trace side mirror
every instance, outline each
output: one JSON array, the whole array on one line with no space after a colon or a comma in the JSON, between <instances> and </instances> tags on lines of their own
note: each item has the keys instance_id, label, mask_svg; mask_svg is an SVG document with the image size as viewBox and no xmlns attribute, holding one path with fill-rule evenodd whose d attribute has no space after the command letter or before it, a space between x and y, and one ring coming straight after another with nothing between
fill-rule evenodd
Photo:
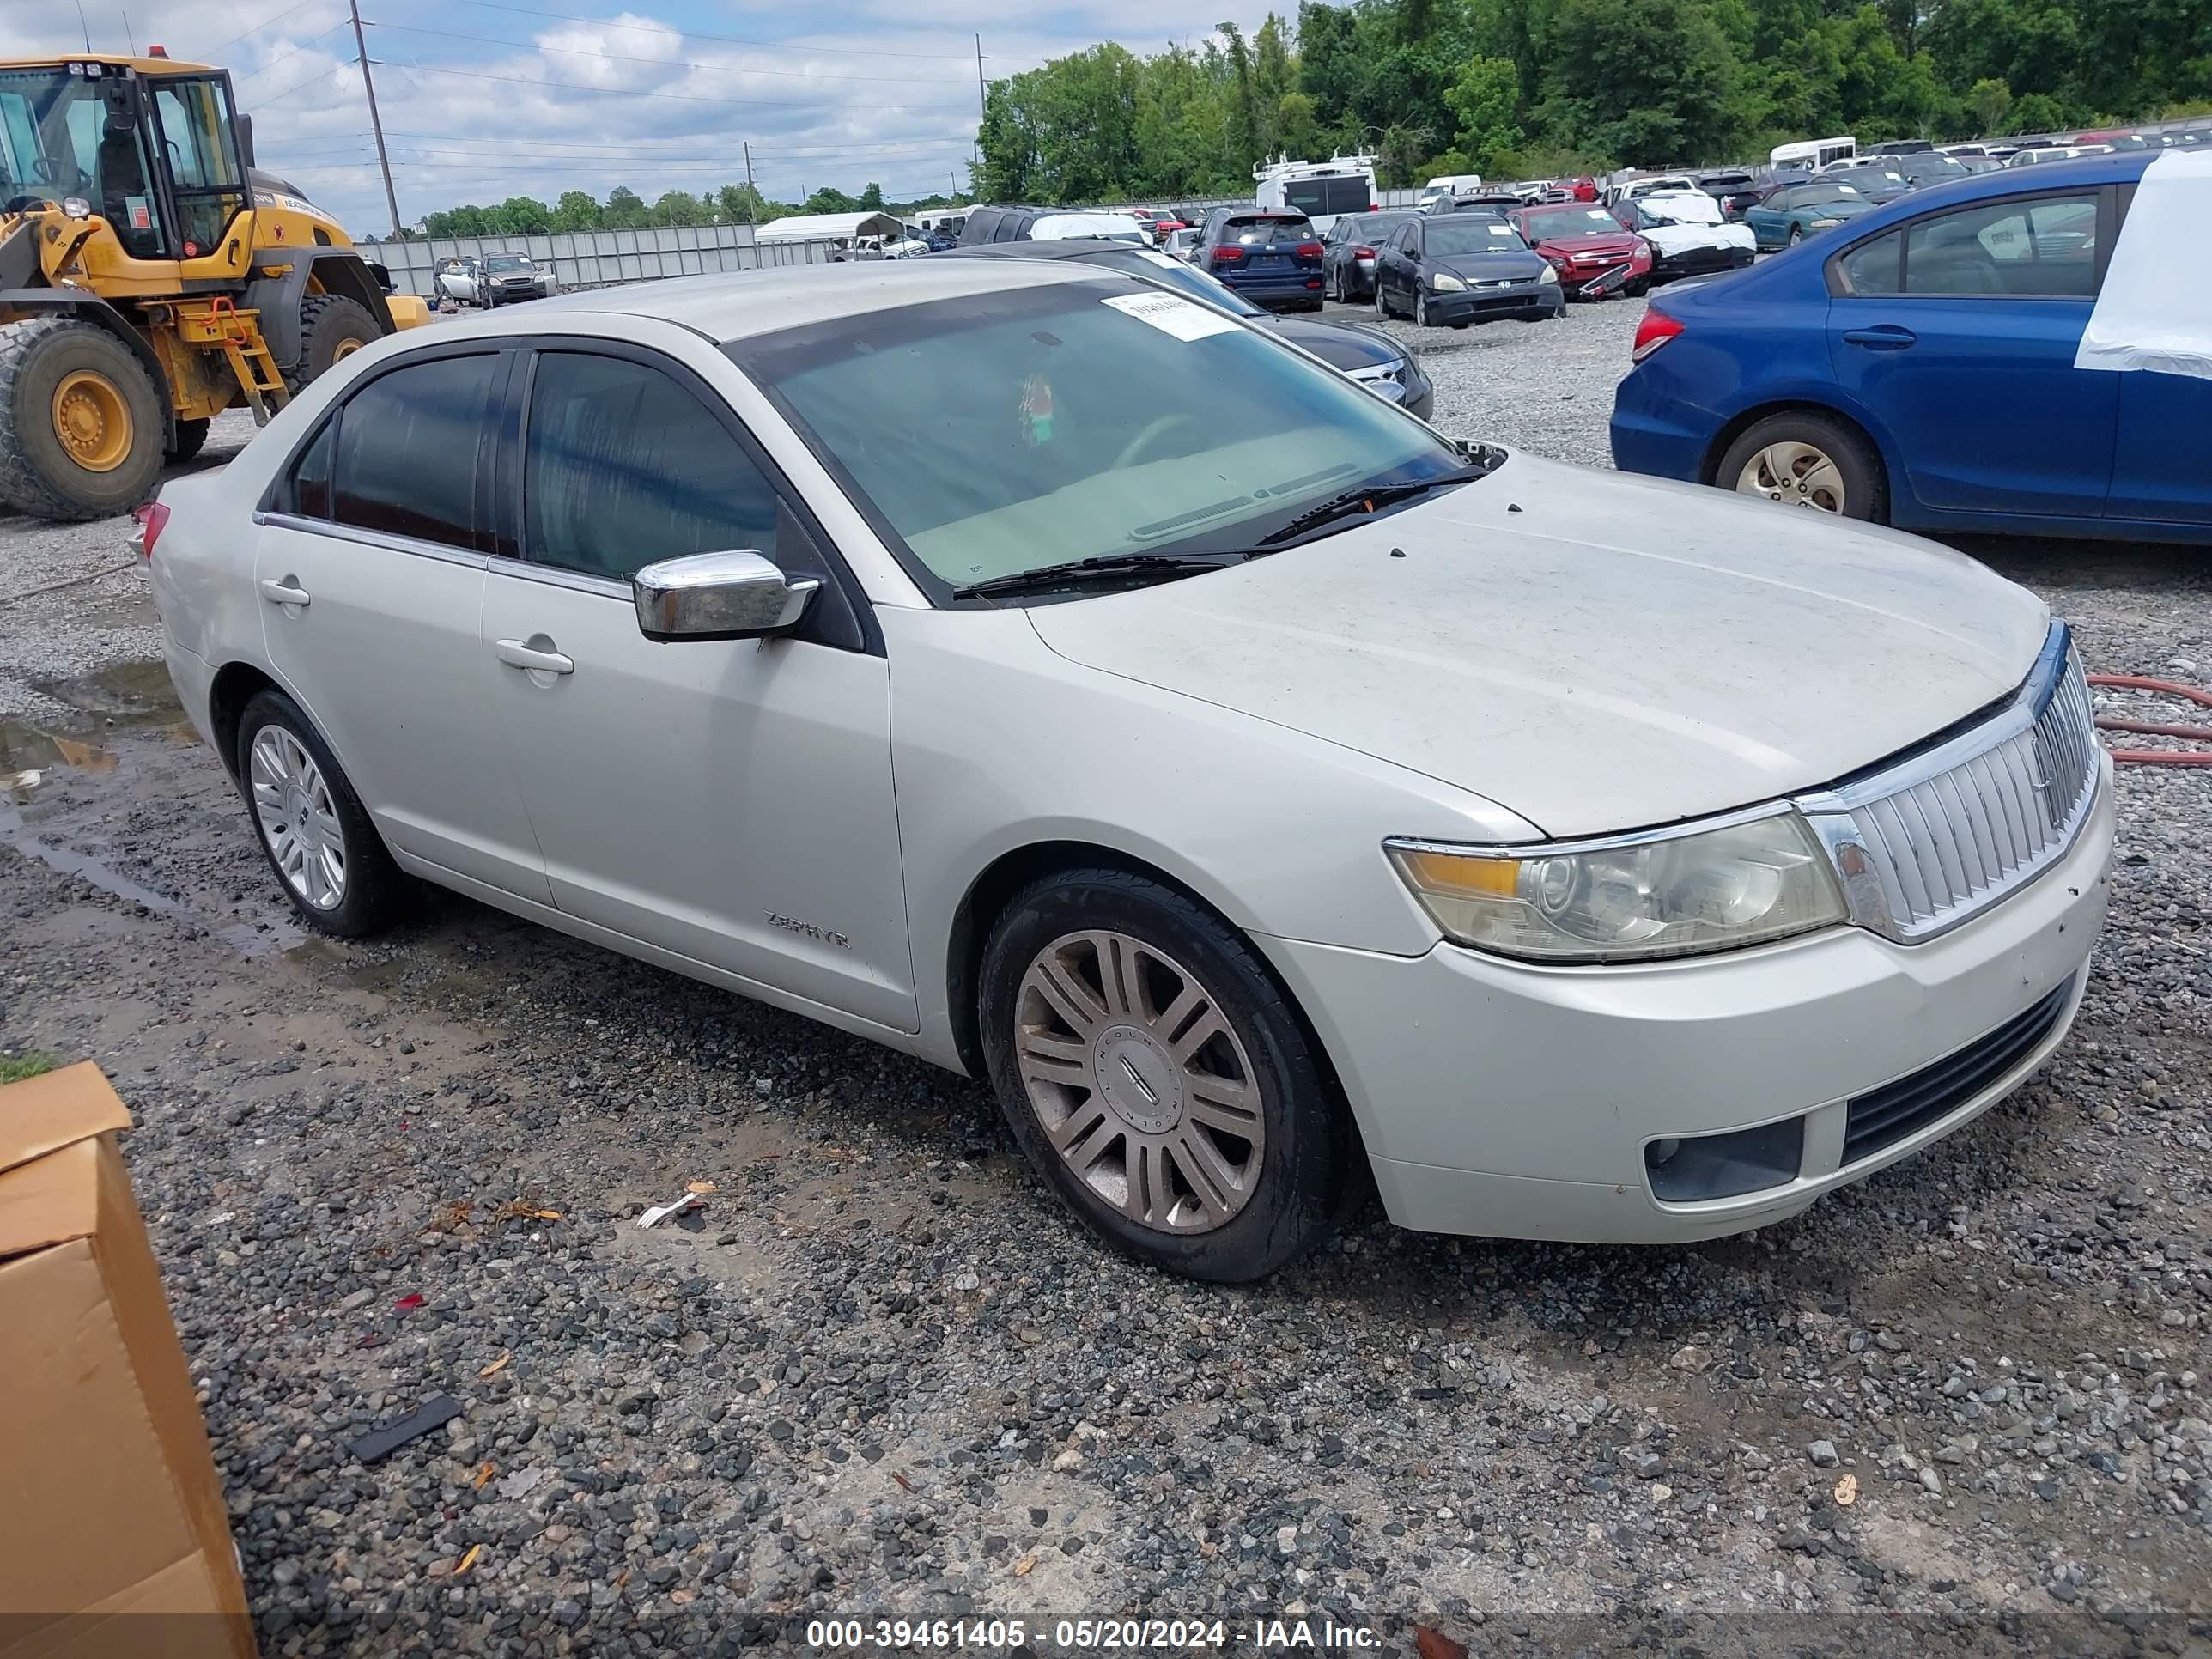
<instances>
[{"instance_id":1,"label":"side mirror","mask_svg":"<svg viewBox=\"0 0 2212 1659\"><path fill-rule=\"evenodd\" d=\"M791 578L758 551L750 550L697 554L659 562L640 569L632 580L634 602L642 635L658 642L731 640L772 635L798 623L821 583L817 577Z\"/></svg>"},{"instance_id":2,"label":"side mirror","mask_svg":"<svg viewBox=\"0 0 2212 1659\"><path fill-rule=\"evenodd\" d=\"M249 113L240 113L236 118L237 130L241 161L244 167L252 170L256 165L252 116Z\"/></svg>"}]
</instances>

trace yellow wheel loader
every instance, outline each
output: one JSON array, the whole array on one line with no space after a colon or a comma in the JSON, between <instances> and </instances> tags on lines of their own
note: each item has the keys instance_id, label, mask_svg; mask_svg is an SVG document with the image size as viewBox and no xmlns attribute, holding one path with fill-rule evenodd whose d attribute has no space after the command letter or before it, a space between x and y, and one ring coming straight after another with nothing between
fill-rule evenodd
<instances>
[{"instance_id":1,"label":"yellow wheel loader","mask_svg":"<svg viewBox=\"0 0 2212 1659\"><path fill-rule=\"evenodd\" d=\"M151 56L0 59L0 501L39 518L89 519L127 511L149 496L162 463L196 453L216 413L245 404L263 422L299 387L359 346L428 316L419 297L390 295L384 270L364 260L342 228L284 182L254 168L251 118L236 114L227 71L169 60L157 46Z\"/></svg>"}]
</instances>

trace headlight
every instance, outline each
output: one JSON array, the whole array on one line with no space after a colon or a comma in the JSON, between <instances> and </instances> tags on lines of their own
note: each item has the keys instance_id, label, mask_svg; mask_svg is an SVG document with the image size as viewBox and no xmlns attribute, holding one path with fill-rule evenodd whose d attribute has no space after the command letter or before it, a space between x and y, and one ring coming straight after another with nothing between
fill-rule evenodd
<instances>
[{"instance_id":1,"label":"headlight","mask_svg":"<svg viewBox=\"0 0 2212 1659\"><path fill-rule=\"evenodd\" d=\"M1433 290L1439 293L1463 291L1467 286L1462 280L1449 272L1439 271L1431 274L1431 285Z\"/></svg>"},{"instance_id":2,"label":"headlight","mask_svg":"<svg viewBox=\"0 0 2212 1659\"><path fill-rule=\"evenodd\" d=\"M1541 270L1539 278L1540 282L1556 285L1559 280L1559 273L1551 264L1547 264Z\"/></svg>"},{"instance_id":3,"label":"headlight","mask_svg":"<svg viewBox=\"0 0 2212 1659\"><path fill-rule=\"evenodd\" d=\"M1391 841L1386 848L1402 880L1449 939L1476 949L1547 963L1633 961L1737 949L1847 921L1846 910L1822 848L1802 816L1785 811L1711 829L1528 848L1480 849L1412 841Z\"/></svg>"}]
</instances>

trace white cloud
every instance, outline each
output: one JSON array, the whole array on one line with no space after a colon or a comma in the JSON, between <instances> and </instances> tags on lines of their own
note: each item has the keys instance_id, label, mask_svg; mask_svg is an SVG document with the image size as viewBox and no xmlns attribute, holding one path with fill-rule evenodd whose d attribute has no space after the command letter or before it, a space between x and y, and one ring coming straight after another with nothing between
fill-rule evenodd
<instances>
[{"instance_id":1,"label":"white cloud","mask_svg":"<svg viewBox=\"0 0 2212 1659\"><path fill-rule=\"evenodd\" d=\"M771 48L735 45L706 36L776 33L759 13L706 12L694 3L670 15L623 9L598 22L572 22L448 0L363 0L377 94L404 219L457 204L583 189L599 198L624 184L650 200L669 188L703 192L745 176L741 140L753 143L756 179L769 197L793 200L824 184L854 191L873 179L896 199L963 185L978 112L972 37L981 28L992 79L1104 38L1149 52L1173 40L1202 40L1220 15L1162 0L1135 0L1054 12L1049 31L1024 0L972 0L942 26L915 27L911 0L844 0L804 12L806 30ZM254 0L149 0L129 9L129 26L139 48L159 40L179 59L210 53L234 74L240 107L254 113L258 158L363 233L385 229L388 218L343 0L308 0L230 45L234 36L283 9ZM18 55L82 48L73 8L49 0L0 0L0 34ZM124 10L111 0L86 0L95 48L125 49ZM536 10L585 14L592 0L527 0Z\"/></svg>"}]
</instances>

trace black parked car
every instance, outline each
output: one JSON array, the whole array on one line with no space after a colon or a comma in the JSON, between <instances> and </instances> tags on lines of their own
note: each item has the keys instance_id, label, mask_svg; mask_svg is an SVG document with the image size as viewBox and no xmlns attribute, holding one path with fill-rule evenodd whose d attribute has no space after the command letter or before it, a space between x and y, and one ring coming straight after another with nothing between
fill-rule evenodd
<instances>
[{"instance_id":1,"label":"black parked car","mask_svg":"<svg viewBox=\"0 0 2212 1659\"><path fill-rule=\"evenodd\" d=\"M1366 300L1373 292L1377 244L1398 226L1418 216L1414 210L1394 210L1371 213L1341 215L1334 221L1324 241L1322 269L1324 293L1340 302Z\"/></svg>"},{"instance_id":2,"label":"black parked car","mask_svg":"<svg viewBox=\"0 0 2212 1659\"><path fill-rule=\"evenodd\" d=\"M1224 309L1305 349L1417 416L1427 419L1433 406L1433 389L1411 349L1389 333L1364 325L1277 316L1258 308L1234 289L1184 263L1157 252L1099 240L1072 240L959 248L945 257L997 257L1079 260L1137 276Z\"/></svg>"},{"instance_id":3,"label":"black parked car","mask_svg":"<svg viewBox=\"0 0 2212 1659\"><path fill-rule=\"evenodd\" d=\"M1540 320L1563 315L1566 301L1557 274L1551 264L1531 249L1510 224L1474 212L1425 215L1397 228L1378 249L1374 303L1378 318L1406 313L1419 325L1460 327L1507 317Z\"/></svg>"}]
</instances>

